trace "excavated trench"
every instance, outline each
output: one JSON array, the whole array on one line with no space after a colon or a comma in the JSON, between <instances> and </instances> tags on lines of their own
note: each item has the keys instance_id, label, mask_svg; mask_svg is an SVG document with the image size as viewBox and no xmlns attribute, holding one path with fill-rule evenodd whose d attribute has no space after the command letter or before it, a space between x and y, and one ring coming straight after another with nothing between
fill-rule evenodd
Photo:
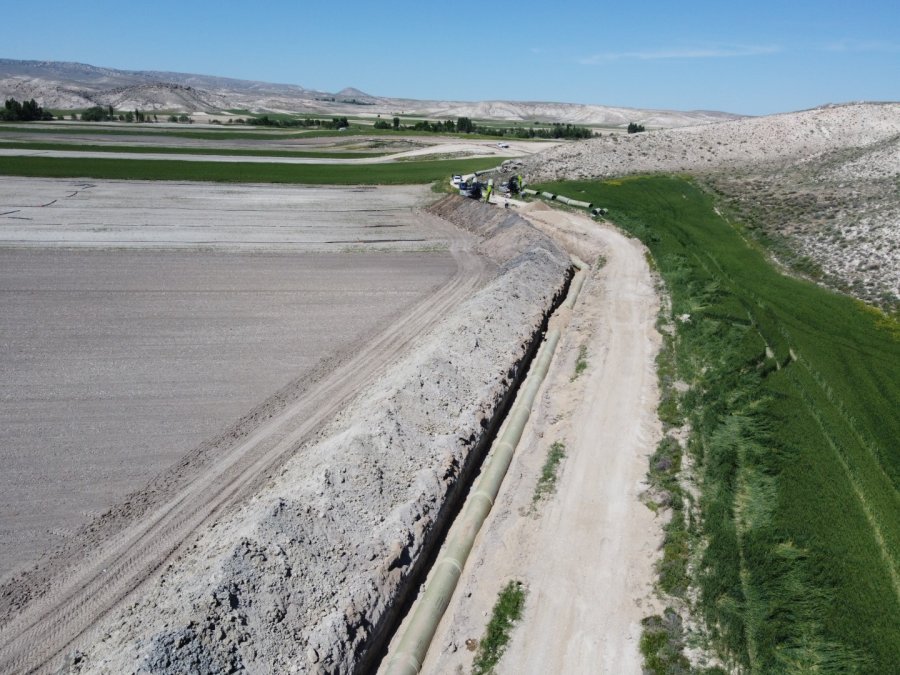
<instances>
[{"instance_id":1,"label":"excavated trench","mask_svg":"<svg viewBox=\"0 0 900 675\"><path fill-rule=\"evenodd\" d=\"M403 620L414 604L419 588L428 576L438 557L442 545L452 525L465 505L466 497L484 461L512 407L517 395L542 344L551 318L567 297L575 269L570 267L566 270L564 286L553 296L551 305L545 312L540 325L529 338L525 354L507 373L508 386L461 469L458 480L449 493L426 540L420 558L414 563L406 586L385 619L385 623L379 634L373 637L370 646L353 672L359 675L377 672L388 653L388 647Z\"/></svg>"}]
</instances>

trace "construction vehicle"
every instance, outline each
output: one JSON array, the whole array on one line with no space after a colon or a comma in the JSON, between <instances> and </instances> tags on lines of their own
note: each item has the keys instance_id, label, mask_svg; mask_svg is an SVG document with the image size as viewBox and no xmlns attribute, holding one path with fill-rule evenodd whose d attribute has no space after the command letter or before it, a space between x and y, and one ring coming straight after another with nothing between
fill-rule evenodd
<instances>
[{"instance_id":1,"label":"construction vehicle","mask_svg":"<svg viewBox=\"0 0 900 675\"><path fill-rule=\"evenodd\" d=\"M481 198L483 193L483 184L473 177L472 179L459 183L459 192L460 196L471 198L476 200Z\"/></svg>"}]
</instances>

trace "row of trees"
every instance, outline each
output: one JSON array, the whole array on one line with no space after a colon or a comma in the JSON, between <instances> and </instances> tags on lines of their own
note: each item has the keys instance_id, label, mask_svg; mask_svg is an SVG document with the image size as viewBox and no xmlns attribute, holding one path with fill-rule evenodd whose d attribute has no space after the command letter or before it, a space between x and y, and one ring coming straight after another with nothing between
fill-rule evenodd
<instances>
[{"instance_id":1,"label":"row of trees","mask_svg":"<svg viewBox=\"0 0 900 675\"><path fill-rule=\"evenodd\" d=\"M399 117L394 117L390 123L379 118L373 128L398 131L407 130L441 133L473 133L482 135L519 138L580 139L592 137L592 132L589 128L568 124L555 123L548 127L495 127L478 125L468 117L459 117L456 121L450 120L432 122L425 120L417 121L411 126L405 125L401 126ZM283 118L270 118L267 114L259 117L235 120L235 123L271 127L298 127L328 129L340 129L350 127L347 117L335 117L330 120L306 118L301 119ZM34 99L20 103L12 98L6 100L4 108L0 110L0 120L10 121L53 120L53 115L37 105ZM79 118L83 121L113 121L136 122L159 121L155 114L151 120L149 115L139 110L117 113L113 107L96 105L84 111ZM186 123L193 121L186 115L169 115L169 121ZM631 123L628 128L629 133L644 131L644 126ZM79 119L76 114L72 113L72 119Z\"/></svg>"},{"instance_id":2,"label":"row of trees","mask_svg":"<svg viewBox=\"0 0 900 675\"><path fill-rule=\"evenodd\" d=\"M80 119L84 121L96 122L109 121L142 122L159 121L156 115L151 116L137 109L133 111L118 112L111 106L105 106L96 105L82 112ZM73 112L72 119L77 119L77 115Z\"/></svg>"},{"instance_id":3,"label":"row of trees","mask_svg":"<svg viewBox=\"0 0 900 675\"><path fill-rule=\"evenodd\" d=\"M376 121L374 127L378 129L392 129L396 131L408 130L441 133L473 133L491 136L506 136L518 138L579 139L592 137L592 131L588 128L575 125L556 123L548 127L498 127L477 125L474 121L467 117L459 117L456 121L450 120L432 122L425 120L418 121L411 125L400 126L400 118L394 117L391 124L383 120Z\"/></svg>"},{"instance_id":4,"label":"row of trees","mask_svg":"<svg viewBox=\"0 0 900 675\"><path fill-rule=\"evenodd\" d=\"M307 128L311 127L327 129L336 129L345 128L350 126L348 119L345 117L335 117L330 120L305 118L304 119L276 118L270 118L267 114L260 117L234 120L237 124L247 124L256 126L279 127L303 127Z\"/></svg>"},{"instance_id":5,"label":"row of trees","mask_svg":"<svg viewBox=\"0 0 900 675\"><path fill-rule=\"evenodd\" d=\"M114 121L133 122L159 122L158 117L137 109L133 111L117 112L111 105L107 106L96 105L83 111L80 116L74 112L70 114L70 119L92 122ZM54 120L53 114L45 110L32 99L21 103L11 98L5 101L5 105L0 111L0 121L19 121ZM169 121L189 122L190 118L186 114L179 117L173 115L169 117ZM64 119L64 115L60 115L59 119Z\"/></svg>"},{"instance_id":6,"label":"row of trees","mask_svg":"<svg viewBox=\"0 0 900 675\"><path fill-rule=\"evenodd\" d=\"M0 120L7 121L22 121L53 120L53 115L48 111L46 111L32 99L20 103L19 101L13 98L10 98L5 101L4 107L0 110Z\"/></svg>"}]
</instances>

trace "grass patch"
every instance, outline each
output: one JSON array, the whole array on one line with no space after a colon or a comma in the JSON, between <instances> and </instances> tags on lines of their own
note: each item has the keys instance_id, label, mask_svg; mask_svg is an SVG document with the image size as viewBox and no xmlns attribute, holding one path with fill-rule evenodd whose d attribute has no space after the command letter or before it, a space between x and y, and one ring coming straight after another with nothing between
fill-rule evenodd
<instances>
[{"instance_id":1,"label":"grass patch","mask_svg":"<svg viewBox=\"0 0 900 675\"><path fill-rule=\"evenodd\" d=\"M497 160L488 158L453 161L430 161L358 165L215 162L164 160L98 159L27 157L0 157L0 175L39 177L230 182L243 183L346 184L415 184L430 183L456 173L467 173L493 167Z\"/></svg>"},{"instance_id":2,"label":"grass patch","mask_svg":"<svg viewBox=\"0 0 900 675\"><path fill-rule=\"evenodd\" d=\"M195 148L159 146L86 145L71 143L14 142L0 142L0 149L62 150L67 151L150 154L198 155L248 156L263 157L314 158L349 159L360 159L387 156L387 152L348 152L273 150L262 148L257 149Z\"/></svg>"},{"instance_id":3,"label":"grass patch","mask_svg":"<svg viewBox=\"0 0 900 675\"><path fill-rule=\"evenodd\" d=\"M648 479L653 494L648 505L654 512L660 508L669 508L671 512L670 517L664 528L663 551L657 566L659 588L667 594L684 598L689 584L688 565L691 542L685 510L686 494L679 481L679 476L682 460L682 449L677 441L667 436L661 440L650 460Z\"/></svg>"},{"instance_id":4,"label":"grass patch","mask_svg":"<svg viewBox=\"0 0 900 675\"><path fill-rule=\"evenodd\" d=\"M576 379L587 369L588 365L587 357L588 353L586 345L581 345L575 363L573 376L571 378L572 382Z\"/></svg>"},{"instance_id":5,"label":"grass patch","mask_svg":"<svg viewBox=\"0 0 900 675\"><path fill-rule=\"evenodd\" d=\"M696 505L699 518L687 520L688 539L667 535L673 561L692 548L698 562L687 571L698 592L695 608L709 628L712 644L730 669L756 672L886 673L900 663L900 471L900 342L885 314L861 307L857 301L779 272L742 228L717 216L712 198L685 179L656 176L606 182L580 182L540 186L553 193L584 189L590 201L609 207L609 218L646 244L671 295L674 354L661 370L687 386L661 414L670 425L684 418L693 430L687 449L701 494ZM675 462L673 447L658 449L657 461ZM667 584L676 590L684 578L678 570Z\"/></svg>"},{"instance_id":6,"label":"grass patch","mask_svg":"<svg viewBox=\"0 0 900 675\"><path fill-rule=\"evenodd\" d=\"M677 613L667 608L662 616L655 615L642 620L643 629L640 644L640 650L644 660L644 673L651 675L664 675L687 674L691 672L690 664L683 654L684 643L683 638L682 620Z\"/></svg>"},{"instance_id":7,"label":"grass patch","mask_svg":"<svg viewBox=\"0 0 900 675\"><path fill-rule=\"evenodd\" d=\"M484 636L480 642L472 668L473 675L487 675L493 672L495 667L499 662L508 644L512 627L521 617L525 601L525 589L522 583L517 581L510 581L502 590L495 605Z\"/></svg>"},{"instance_id":8,"label":"grass patch","mask_svg":"<svg viewBox=\"0 0 900 675\"><path fill-rule=\"evenodd\" d=\"M560 464L565 457L565 444L560 441L556 441L551 446L544 464L536 486L532 501L533 506L543 499L554 493L556 486Z\"/></svg>"}]
</instances>

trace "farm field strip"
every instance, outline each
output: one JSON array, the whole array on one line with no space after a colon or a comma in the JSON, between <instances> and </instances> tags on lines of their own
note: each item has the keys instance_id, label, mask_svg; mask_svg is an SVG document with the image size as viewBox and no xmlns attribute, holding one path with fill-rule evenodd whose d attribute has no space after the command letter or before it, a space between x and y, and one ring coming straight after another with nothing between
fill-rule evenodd
<instances>
[{"instance_id":1,"label":"farm field strip","mask_svg":"<svg viewBox=\"0 0 900 675\"><path fill-rule=\"evenodd\" d=\"M177 127L161 125L158 129L145 126L136 126L132 128L125 128L118 126L100 125L92 126L82 125L74 126L67 124L40 126L33 124L0 124L0 132L27 134L56 134L122 136L142 136L158 138L165 137L204 140L260 140L295 139L309 137L312 131L296 131L286 132L279 130L247 130L246 127L221 129L209 128L201 130L183 130Z\"/></svg>"},{"instance_id":2,"label":"farm field strip","mask_svg":"<svg viewBox=\"0 0 900 675\"><path fill-rule=\"evenodd\" d=\"M0 138L0 149L21 150L38 150L144 154L212 155L266 157L348 159L364 159L387 156L390 152L358 152L332 151L280 150L264 148L257 149L159 146L117 145L103 145L54 142L6 142Z\"/></svg>"},{"instance_id":3,"label":"farm field strip","mask_svg":"<svg viewBox=\"0 0 900 675\"><path fill-rule=\"evenodd\" d=\"M81 178L141 180L200 181L241 183L288 183L318 185L390 185L431 183L457 173L469 173L494 167L499 163L497 158L484 158L455 160L417 161L359 165L314 163L310 164L283 164L273 163L193 161L102 158L0 157L0 175L60 178Z\"/></svg>"}]
</instances>

